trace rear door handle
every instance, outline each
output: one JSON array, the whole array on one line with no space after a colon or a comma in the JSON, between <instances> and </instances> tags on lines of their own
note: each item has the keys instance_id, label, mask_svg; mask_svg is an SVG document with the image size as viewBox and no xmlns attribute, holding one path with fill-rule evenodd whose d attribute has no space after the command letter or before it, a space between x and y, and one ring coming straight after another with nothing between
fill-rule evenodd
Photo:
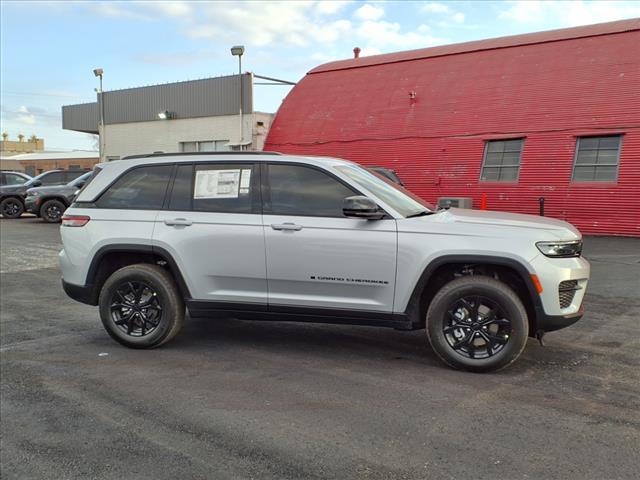
<instances>
[{"instance_id":1,"label":"rear door handle","mask_svg":"<svg viewBox=\"0 0 640 480\"><path fill-rule=\"evenodd\" d=\"M298 231L302 229L302 227L303 226L288 222L287 223L279 224L271 224L272 229L277 230Z\"/></svg>"},{"instance_id":2,"label":"rear door handle","mask_svg":"<svg viewBox=\"0 0 640 480\"><path fill-rule=\"evenodd\" d=\"M193 222L187 219L183 218L176 218L174 219L168 219L164 220L165 225L170 226L191 226Z\"/></svg>"}]
</instances>

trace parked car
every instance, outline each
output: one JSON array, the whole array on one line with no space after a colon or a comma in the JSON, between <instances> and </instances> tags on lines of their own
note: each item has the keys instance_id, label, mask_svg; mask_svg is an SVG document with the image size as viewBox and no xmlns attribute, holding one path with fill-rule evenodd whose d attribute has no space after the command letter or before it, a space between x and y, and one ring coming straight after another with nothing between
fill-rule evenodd
<instances>
[{"instance_id":1,"label":"parked car","mask_svg":"<svg viewBox=\"0 0 640 480\"><path fill-rule=\"evenodd\" d=\"M383 176L397 184L404 187L404 184L397 174L395 170L384 167L375 166L373 167L369 167L368 169Z\"/></svg>"},{"instance_id":2,"label":"parked car","mask_svg":"<svg viewBox=\"0 0 640 480\"><path fill-rule=\"evenodd\" d=\"M0 186L11 185L22 185L33 177L21 172L9 171L0 171Z\"/></svg>"},{"instance_id":3,"label":"parked car","mask_svg":"<svg viewBox=\"0 0 640 480\"><path fill-rule=\"evenodd\" d=\"M25 212L25 200L26 192L29 188L43 186L63 185L73 180L86 173L88 170L53 170L44 172L22 184L18 185L8 185L0 187L0 213L3 217L12 219L20 217Z\"/></svg>"},{"instance_id":4,"label":"parked car","mask_svg":"<svg viewBox=\"0 0 640 480\"><path fill-rule=\"evenodd\" d=\"M400 186L346 160L244 152L146 155L103 164L64 214L60 231L64 249L59 254L65 292L74 299L98 307L106 332L123 345L133 348L153 348L168 342L180 331L185 317L185 305L192 317L229 317L373 325L405 330L426 328L428 339L439 358L453 367L474 371L492 371L515 362L530 337L566 327L581 319L583 300L590 273L589 263L581 257L582 239L579 232L566 222L546 217L460 209L439 210Z\"/></svg>"},{"instance_id":5,"label":"parked car","mask_svg":"<svg viewBox=\"0 0 640 480\"><path fill-rule=\"evenodd\" d=\"M44 186L31 188L27 190L25 200L25 207L27 212L32 213L49 223L56 223L60 221L65 210L72 202L78 192L85 184L92 174L90 170L66 185L56 186Z\"/></svg>"}]
</instances>

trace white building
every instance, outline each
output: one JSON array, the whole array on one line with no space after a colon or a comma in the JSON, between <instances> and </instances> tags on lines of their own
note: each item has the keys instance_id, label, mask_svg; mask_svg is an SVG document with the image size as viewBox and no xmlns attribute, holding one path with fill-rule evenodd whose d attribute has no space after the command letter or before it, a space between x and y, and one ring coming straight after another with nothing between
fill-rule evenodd
<instances>
[{"instance_id":1,"label":"white building","mask_svg":"<svg viewBox=\"0 0 640 480\"><path fill-rule=\"evenodd\" d=\"M128 155L158 152L178 152L236 150L262 150L274 114L253 111L253 73L242 74L242 94L238 75L149 86L104 92L95 103L62 106L63 128L65 129L101 135L102 157L107 160L115 160ZM103 100L104 132L100 125L101 100ZM240 119L240 95L242 95L242 130Z\"/></svg>"}]
</instances>

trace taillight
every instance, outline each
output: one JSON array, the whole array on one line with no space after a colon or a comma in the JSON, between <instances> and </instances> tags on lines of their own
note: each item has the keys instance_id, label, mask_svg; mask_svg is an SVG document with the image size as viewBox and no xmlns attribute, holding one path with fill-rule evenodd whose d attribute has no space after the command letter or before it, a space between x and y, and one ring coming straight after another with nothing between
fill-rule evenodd
<instances>
[{"instance_id":1,"label":"taillight","mask_svg":"<svg viewBox=\"0 0 640 480\"><path fill-rule=\"evenodd\" d=\"M62 226L71 227L81 227L85 225L90 221L90 217L85 215L64 215L62 218Z\"/></svg>"}]
</instances>

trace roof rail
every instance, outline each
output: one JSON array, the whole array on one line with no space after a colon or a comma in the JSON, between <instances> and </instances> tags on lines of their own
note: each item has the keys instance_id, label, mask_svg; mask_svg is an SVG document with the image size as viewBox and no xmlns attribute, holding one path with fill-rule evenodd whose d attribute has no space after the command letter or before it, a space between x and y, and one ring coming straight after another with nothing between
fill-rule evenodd
<instances>
[{"instance_id":1,"label":"roof rail","mask_svg":"<svg viewBox=\"0 0 640 480\"><path fill-rule=\"evenodd\" d=\"M206 156L217 155L283 155L279 152L265 151L215 151L213 152L177 152L171 153L159 152L147 154L140 154L125 156L121 160L132 159L160 157L177 156L189 156L208 155Z\"/></svg>"}]
</instances>

